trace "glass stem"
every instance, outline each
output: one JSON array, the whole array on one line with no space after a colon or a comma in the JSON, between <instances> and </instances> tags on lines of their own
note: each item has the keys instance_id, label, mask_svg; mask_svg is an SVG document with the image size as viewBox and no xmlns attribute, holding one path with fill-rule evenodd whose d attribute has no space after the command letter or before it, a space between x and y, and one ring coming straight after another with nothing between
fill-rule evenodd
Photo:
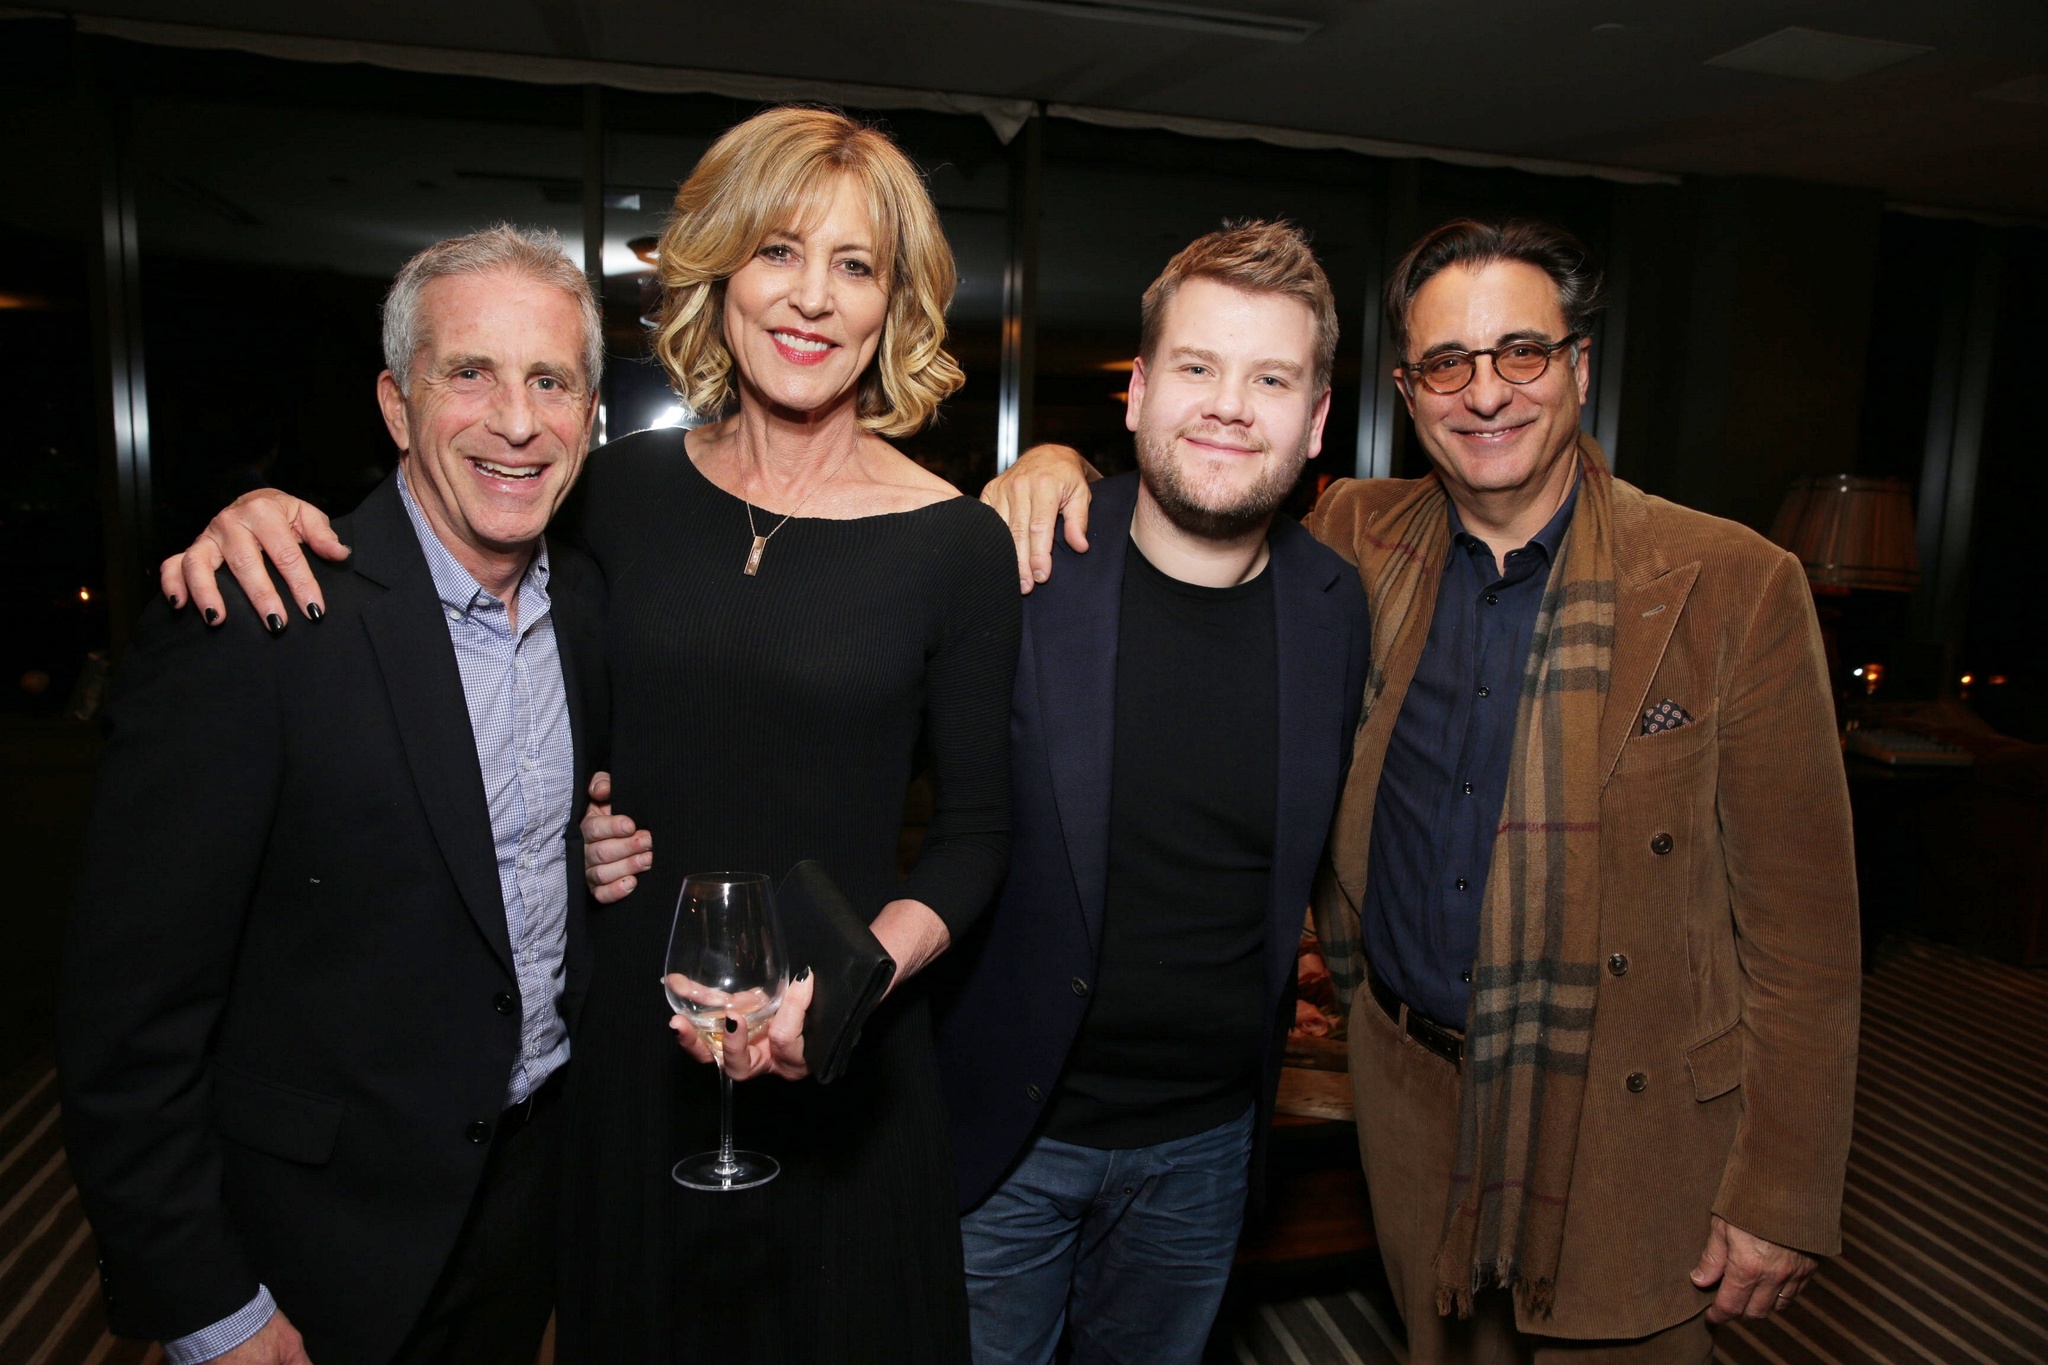
<instances>
[{"instance_id":1,"label":"glass stem","mask_svg":"<svg viewBox=\"0 0 2048 1365\"><path fill-rule=\"evenodd\" d=\"M721 1099L720 1107L721 1133L719 1160L716 1170L721 1175L731 1175L736 1169L733 1133L733 1104L734 1082L722 1063L719 1068Z\"/></svg>"}]
</instances>

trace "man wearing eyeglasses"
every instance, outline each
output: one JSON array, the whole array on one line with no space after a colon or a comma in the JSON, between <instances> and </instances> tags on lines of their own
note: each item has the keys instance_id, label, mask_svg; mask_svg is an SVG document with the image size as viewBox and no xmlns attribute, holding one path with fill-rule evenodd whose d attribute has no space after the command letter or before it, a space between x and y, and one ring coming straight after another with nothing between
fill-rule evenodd
<instances>
[{"instance_id":1,"label":"man wearing eyeglasses","mask_svg":"<svg viewBox=\"0 0 2048 1365\"><path fill-rule=\"evenodd\" d=\"M1424 236L1391 272L1387 302L1399 384L1434 472L1420 480L1343 481L1326 492L1306 525L1358 567L1373 611L1374 668L1314 910L1332 972L1352 1002L1349 1043L1360 1140L1383 1259L1407 1327L1411 1361L1695 1365L1712 1355L1711 1325L1780 1309L1839 1242L1840 1197L1851 1119L1860 974L1848 807L1815 615L1798 561L1741 527L1650 497L1611 476L1597 445L1579 430L1600 281L1575 240L1540 224L1458 221ZM1085 490L1077 455L1053 448L1033 454L983 495L1012 521L1027 589L1048 571L1056 508L1073 549L1086 546Z\"/></svg>"}]
</instances>

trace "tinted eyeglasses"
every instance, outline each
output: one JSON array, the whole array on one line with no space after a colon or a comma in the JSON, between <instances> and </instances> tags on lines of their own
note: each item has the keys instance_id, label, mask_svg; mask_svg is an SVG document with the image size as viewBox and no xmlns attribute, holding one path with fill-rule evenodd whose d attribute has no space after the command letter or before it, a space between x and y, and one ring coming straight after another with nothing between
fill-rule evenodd
<instances>
[{"instance_id":1,"label":"tinted eyeglasses","mask_svg":"<svg viewBox=\"0 0 2048 1365\"><path fill-rule=\"evenodd\" d=\"M1544 375L1556 353L1578 344L1582 338L1574 333L1555 343L1527 340L1514 341L1494 348L1468 351L1448 350L1435 352L1403 368L1432 392L1441 395L1455 394L1468 386L1476 374L1478 356L1491 357L1496 372L1503 381L1518 385L1530 384Z\"/></svg>"}]
</instances>

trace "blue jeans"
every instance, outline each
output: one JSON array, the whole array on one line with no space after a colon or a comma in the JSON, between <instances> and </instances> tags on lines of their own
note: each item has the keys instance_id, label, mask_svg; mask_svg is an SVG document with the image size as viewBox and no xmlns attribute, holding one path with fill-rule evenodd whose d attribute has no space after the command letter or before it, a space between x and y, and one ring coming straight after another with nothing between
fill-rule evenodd
<instances>
[{"instance_id":1,"label":"blue jeans","mask_svg":"<svg viewBox=\"0 0 2048 1365\"><path fill-rule=\"evenodd\" d=\"M1100 1150L1039 1137L1004 1183L961 1221L975 1365L1047 1365L1064 1329L1070 1322L1074 1365L1198 1365L1223 1294L1244 1215L1255 1110L1195 1136L1135 1150Z\"/></svg>"}]
</instances>

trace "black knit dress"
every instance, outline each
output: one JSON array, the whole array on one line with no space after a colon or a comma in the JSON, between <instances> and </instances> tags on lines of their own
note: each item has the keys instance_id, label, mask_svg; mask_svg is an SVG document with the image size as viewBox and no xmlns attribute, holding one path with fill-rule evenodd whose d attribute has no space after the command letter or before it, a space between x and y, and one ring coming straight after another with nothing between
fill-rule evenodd
<instances>
[{"instance_id":1,"label":"black knit dress","mask_svg":"<svg viewBox=\"0 0 2048 1365\"><path fill-rule=\"evenodd\" d=\"M678 1048L659 980L675 900L686 873L730 869L782 874L801 858L818 858L866 915L901 896L931 905L958 937L999 888L1008 849L1007 725L1021 614L1009 536L996 515L968 498L852 521L794 518L772 536L756 577L742 573L751 539L744 503L707 480L688 458L680 431L634 434L596 451L559 531L590 549L608 580L614 807L654 833L656 865L622 903L592 909L592 979L574 1039L561 1357L578 1365L958 1362L969 1356L954 1182L925 1003L916 979L890 997L867 1026L848 1072L830 1087L759 1077L736 1087L736 1140L781 1161L781 1177L751 1192L701 1193L671 1182L673 1163L717 1144L717 1076ZM902 808L916 753L930 754L937 808L920 863L906 881L895 871ZM780 518L754 510L762 532Z\"/></svg>"}]
</instances>

